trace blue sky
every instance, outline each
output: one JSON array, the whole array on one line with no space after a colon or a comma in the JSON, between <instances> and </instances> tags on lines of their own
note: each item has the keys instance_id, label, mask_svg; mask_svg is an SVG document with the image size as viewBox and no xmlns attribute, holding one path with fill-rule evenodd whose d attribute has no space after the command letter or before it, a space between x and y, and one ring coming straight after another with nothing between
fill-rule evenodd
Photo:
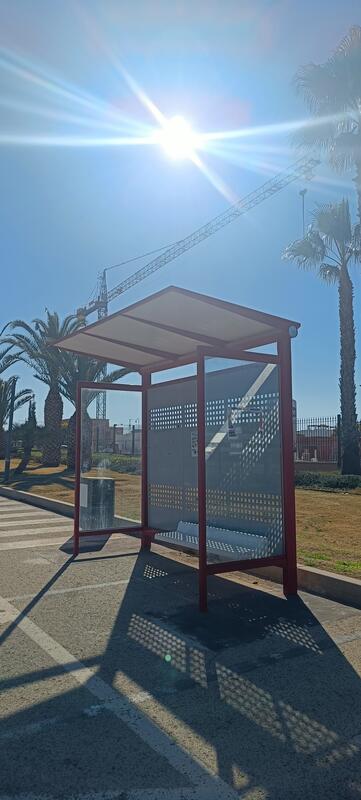
<instances>
[{"instance_id":1,"label":"blue sky","mask_svg":"<svg viewBox=\"0 0 361 800\"><path fill-rule=\"evenodd\" d=\"M12 319L41 317L46 307L65 315L86 302L94 288L98 269L183 237L228 206L228 201L190 161L173 162L156 146L69 146L70 138L79 145L79 138L111 136L110 122L133 134L148 130L155 122L125 81L119 65L125 68L167 117L180 113L199 131L228 130L260 125L273 125L308 116L302 100L296 97L290 82L299 64L324 61L351 25L361 22L356 2L323 0L245 2L238 0L183 2L62 1L60 5L43 0L0 1L0 152L1 188L0 195L2 290L0 326ZM338 322L336 289L323 286L312 273L303 273L280 259L283 248L301 233L300 184L286 189L117 300L111 311L172 283L300 321L302 325L298 339L293 343L294 391L300 416L331 414L338 412ZM262 184L267 177L295 159L288 134L267 133L247 140L250 147L246 152L235 140L218 154L202 153L202 158L227 186L229 195L242 196ZM354 210L353 174L337 176L322 164L314 181L307 186L307 214L317 202L349 197ZM22 384L36 389L39 420L46 390L25 367L18 367ZM354 271L357 344L360 351L360 311L361 269ZM124 269L108 273L110 287L127 274ZM54 137L65 137L68 145L54 145ZM90 96L97 102L91 107L83 101ZM356 375L357 386L361 381L359 358Z\"/></svg>"}]
</instances>

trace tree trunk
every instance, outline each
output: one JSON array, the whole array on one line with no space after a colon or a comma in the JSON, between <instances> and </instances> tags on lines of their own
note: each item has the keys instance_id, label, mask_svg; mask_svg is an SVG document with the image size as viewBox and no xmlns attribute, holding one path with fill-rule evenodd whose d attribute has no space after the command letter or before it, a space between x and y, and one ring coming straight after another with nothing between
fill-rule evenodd
<instances>
[{"instance_id":1,"label":"tree trunk","mask_svg":"<svg viewBox=\"0 0 361 800\"><path fill-rule=\"evenodd\" d=\"M61 436L62 438L61 426L63 410L63 402L57 386L51 387L45 400L44 411L44 424L45 430L44 435L43 462L44 466L55 467L59 466L60 462L61 446Z\"/></svg>"},{"instance_id":2,"label":"tree trunk","mask_svg":"<svg viewBox=\"0 0 361 800\"><path fill-rule=\"evenodd\" d=\"M4 430L1 426L0 428L0 458L3 459L5 458L5 439L6 439Z\"/></svg>"},{"instance_id":3,"label":"tree trunk","mask_svg":"<svg viewBox=\"0 0 361 800\"><path fill-rule=\"evenodd\" d=\"M76 410L70 418L68 423L67 436L67 465L68 469L75 470L75 463L76 441L76 419L77 413Z\"/></svg>"},{"instance_id":4,"label":"tree trunk","mask_svg":"<svg viewBox=\"0 0 361 800\"><path fill-rule=\"evenodd\" d=\"M23 438L23 455L21 461L15 469L13 474L22 474L26 469L31 458L32 449L34 445L35 433L35 427L31 425L30 420L27 424L27 428L25 428Z\"/></svg>"},{"instance_id":5,"label":"tree trunk","mask_svg":"<svg viewBox=\"0 0 361 800\"><path fill-rule=\"evenodd\" d=\"M91 420L86 410L83 409L81 437L81 470L84 472L88 471L91 467L92 447L92 429ZM75 469L76 451L76 429L77 411L69 418L67 438L67 465L68 469Z\"/></svg>"},{"instance_id":6,"label":"tree trunk","mask_svg":"<svg viewBox=\"0 0 361 800\"><path fill-rule=\"evenodd\" d=\"M342 431L342 457L341 466L342 474L360 474L360 460L359 439L357 427L355 375L355 336L353 306L353 288L346 265L342 265L340 270L339 291L340 344L340 388Z\"/></svg>"}]
</instances>

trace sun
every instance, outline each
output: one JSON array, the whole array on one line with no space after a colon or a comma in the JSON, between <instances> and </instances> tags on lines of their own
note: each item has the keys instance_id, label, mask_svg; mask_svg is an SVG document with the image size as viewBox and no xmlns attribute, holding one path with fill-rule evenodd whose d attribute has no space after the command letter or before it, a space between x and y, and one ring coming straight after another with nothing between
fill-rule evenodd
<instances>
[{"instance_id":1,"label":"sun","mask_svg":"<svg viewBox=\"0 0 361 800\"><path fill-rule=\"evenodd\" d=\"M192 158L199 143L197 134L192 129L189 123L181 116L175 116L166 121L158 137L159 142L168 156L176 160Z\"/></svg>"}]
</instances>

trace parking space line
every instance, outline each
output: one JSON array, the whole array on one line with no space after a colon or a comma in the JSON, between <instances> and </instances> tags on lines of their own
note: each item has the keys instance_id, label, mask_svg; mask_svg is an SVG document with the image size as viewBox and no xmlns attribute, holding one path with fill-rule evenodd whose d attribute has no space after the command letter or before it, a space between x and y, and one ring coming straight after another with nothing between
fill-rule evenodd
<instances>
[{"instance_id":1,"label":"parking space line","mask_svg":"<svg viewBox=\"0 0 361 800\"><path fill-rule=\"evenodd\" d=\"M7 601L0 597L0 607L11 620L10 624L16 622L19 629L56 663L60 665L72 678L76 683L85 688L130 729L150 748L169 763L176 771L186 777L194 786L193 795L187 790L188 796L187 800L199 800L201 794L208 800L236 800L238 793L193 756L189 754L148 717L129 699L121 695L101 678L91 669L85 665L23 613L19 611ZM133 792L133 800L168 800L172 797L171 790L153 790L153 798L150 793L138 792L138 797ZM97 795L88 795L89 800ZM181 791L177 797L182 798Z\"/></svg>"}]
</instances>

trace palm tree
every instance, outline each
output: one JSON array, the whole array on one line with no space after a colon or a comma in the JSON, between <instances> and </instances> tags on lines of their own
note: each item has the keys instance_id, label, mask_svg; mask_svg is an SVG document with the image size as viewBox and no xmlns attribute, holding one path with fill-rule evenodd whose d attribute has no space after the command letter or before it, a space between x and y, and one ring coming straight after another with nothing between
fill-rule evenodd
<instances>
[{"instance_id":1,"label":"palm tree","mask_svg":"<svg viewBox=\"0 0 361 800\"><path fill-rule=\"evenodd\" d=\"M33 395L29 403L28 418L22 427L22 434L23 454L20 462L14 471L15 475L23 473L27 466L30 460L32 451L34 444L37 426L36 413L36 405L34 397Z\"/></svg>"},{"instance_id":2,"label":"palm tree","mask_svg":"<svg viewBox=\"0 0 361 800\"><path fill-rule=\"evenodd\" d=\"M319 125L305 126L296 136L296 140L299 144L314 148L316 146L328 154L331 165L337 170L354 169L354 177L357 193L359 219L361 223L361 26L354 26L343 39L333 54L325 63L320 65L312 63L300 68L295 77L296 90L303 95L309 109L316 119L321 120Z\"/></svg>"},{"instance_id":3,"label":"palm tree","mask_svg":"<svg viewBox=\"0 0 361 800\"><path fill-rule=\"evenodd\" d=\"M0 379L0 457L3 458L5 453L5 446L4 427L8 420L10 414L12 389L14 379L13 377L6 380ZM30 401L33 395L30 389L24 389L15 393L15 398L14 411L21 407L26 403Z\"/></svg>"},{"instance_id":4,"label":"palm tree","mask_svg":"<svg viewBox=\"0 0 361 800\"><path fill-rule=\"evenodd\" d=\"M22 320L15 320L6 326L12 333L7 333L1 343L17 349L12 358L26 363L35 371L34 376L49 387L44 406L44 424L45 430L43 460L44 466L58 466L60 462L61 430L63 403L59 388L61 356L57 349L49 346L54 342L73 332L80 326L80 322L75 316L69 315L61 322L57 313L46 311L46 320L34 319L30 325Z\"/></svg>"},{"instance_id":5,"label":"palm tree","mask_svg":"<svg viewBox=\"0 0 361 800\"><path fill-rule=\"evenodd\" d=\"M352 228L348 200L343 200L337 204L319 205L313 215L313 222L304 238L294 242L287 247L283 255L285 259L295 261L300 268L317 270L320 277L330 284L337 284L339 297L340 355L340 388L342 431L342 474L360 474L360 456L357 425L355 375L355 335L353 305L353 286L348 272L351 261L361 261L361 241L359 224Z\"/></svg>"},{"instance_id":6,"label":"palm tree","mask_svg":"<svg viewBox=\"0 0 361 800\"><path fill-rule=\"evenodd\" d=\"M104 362L100 362L87 356L74 355L73 353L63 351L61 355L60 390L63 396L76 408L77 387L78 381L97 382L100 384L104 374ZM69 469L74 469L75 465L75 434L77 409L69 419L67 442L68 446L67 459L67 465ZM106 382L111 384L129 372L129 369L118 369L106 374ZM87 408L96 396L96 392L89 391L86 398L86 404L82 411L84 415L82 421L84 426L88 420Z\"/></svg>"}]
</instances>

